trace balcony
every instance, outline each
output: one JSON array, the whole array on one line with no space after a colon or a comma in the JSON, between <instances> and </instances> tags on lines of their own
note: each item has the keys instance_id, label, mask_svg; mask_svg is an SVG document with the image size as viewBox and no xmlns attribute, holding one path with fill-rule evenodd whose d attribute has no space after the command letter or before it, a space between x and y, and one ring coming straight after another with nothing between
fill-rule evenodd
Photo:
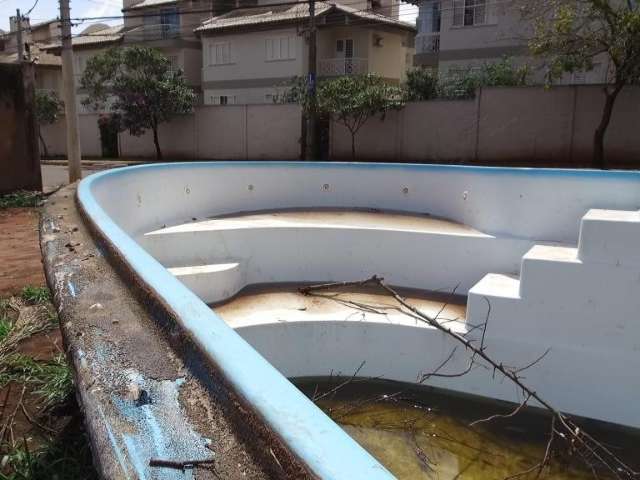
<instances>
[{"instance_id":1,"label":"balcony","mask_svg":"<svg viewBox=\"0 0 640 480\"><path fill-rule=\"evenodd\" d=\"M320 59L318 62L318 76L331 76L354 75L366 74L368 71L368 60L365 58L346 58L332 58Z\"/></svg>"},{"instance_id":2,"label":"balcony","mask_svg":"<svg viewBox=\"0 0 640 480\"><path fill-rule=\"evenodd\" d=\"M426 32L424 33L420 33L416 36L415 40L416 44L416 54L429 54L438 53L440 49L440 32Z\"/></svg>"}]
</instances>

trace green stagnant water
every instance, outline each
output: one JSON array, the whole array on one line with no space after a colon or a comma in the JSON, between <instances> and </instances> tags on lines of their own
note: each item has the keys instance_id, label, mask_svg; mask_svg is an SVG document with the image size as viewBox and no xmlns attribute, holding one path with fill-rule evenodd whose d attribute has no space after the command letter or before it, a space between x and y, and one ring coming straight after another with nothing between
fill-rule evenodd
<instances>
[{"instance_id":1,"label":"green stagnant water","mask_svg":"<svg viewBox=\"0 0 640 480\"><path fill-rule=\"evenodd\" d=\"M439 391L431 389L377 381L353 382L331 393L341 381L334 379L300 379L295 382L301 390L310 397L321 397L316 403L399 479L476 480L503 479L523 472L535 465L543 458L549 436L550 419L538 411L521 412L514 418L502 419L470 427L471 422L499 413L506 413L513 410L513 405ZM582 426L631 464L640 460L640 436L639 432L585 420ZM571 454L567 448L560 446L552 461L543 471L544 477L563 480L594 479L594 473L579 455ZM598 478L616 477L601 471L596 471ZM533 473L517 478L529 479L537 476Z\"/></svg>"}]
</instances>

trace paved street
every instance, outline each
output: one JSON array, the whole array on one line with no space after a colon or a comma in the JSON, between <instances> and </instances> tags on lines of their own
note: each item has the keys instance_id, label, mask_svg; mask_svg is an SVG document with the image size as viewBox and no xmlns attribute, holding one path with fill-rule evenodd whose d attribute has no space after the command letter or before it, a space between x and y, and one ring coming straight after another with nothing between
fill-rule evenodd
<instances>
[{"instance_id":1,"label":"paved street","mask_svg":"<svg viewBox=\"0 0 640 480\"><path fill-rule=\"evenodd\" d=\"M48 165L42 165L41 169L42 173L43 189L45 192L49 192L61 185L66 185L68 182L68 170L66 166ZM83 169L82 174L83 178L88 175L95 172L96 170L91 170Z\"/></svg>"}]
</instances>

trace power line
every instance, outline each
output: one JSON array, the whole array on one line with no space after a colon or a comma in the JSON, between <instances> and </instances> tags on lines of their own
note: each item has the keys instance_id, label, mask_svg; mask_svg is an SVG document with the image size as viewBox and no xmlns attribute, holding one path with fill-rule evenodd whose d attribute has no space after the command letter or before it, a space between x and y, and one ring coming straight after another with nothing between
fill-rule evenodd
<instances>
[{"instance_id":1,"label":"power line","mask_svg":"<svg viewBox=\"0 0 640 480\"><path fill-rule=\"evenodd\" d=\"M27 17L28 17L37 5L39 0L35 0L35 2L31 8L29 9L25 15Z\"/></svg>"},{"instance_id":2,"label":"power line","mask_svg":"<svg viewBox=\"0 0 640 480\"><path fill-rule=\"evenodd\" d=\"M379 17L380 21L376 22L374 18L360 18L350 19L347 24L340 20L336 20L322 23L319 27L333 26L336 25L357 26L362 27L378 25L382 22L393 25L395 19L400 26L411 26L409 23L400 21L393 17L377 13L371 9L362 9L343 12L347 15L355 13L368 13L371 15ZM85 37L100 37L121 34L131 37L138 35L144 36L144 26L142 25L131 30L119 32L114 32L108 33L103 30L90 33L81 33L73 35L74 38ZM204 21L196 21L198 22L179 25L174 31L182 33L193 32L192 27L195 28L203 25ZM278 5L304 6L306 4L299 2L280 2ZM385 9L396 8L396 5L382 6L378 9ZM149 18L160 16L153 13L153 15L145 14L136 17L143 16ZM296 22L294 17L289 19L283 19L283 22ZM411 13L406 13L399 12L397 16L411 15ZM266 5L262 8L268 9L271 5ZM361 3L362 2L349 2L350 4ZM189 11L182 14L193 13L193 11ZM234 10L228 10L220 14L229 12ZM300 19L306 17L302 13ZM257 7L242 7L245 9ZM211 8L205 12L211 13ZM155 41L158 39L151 39L147 41ZM105 17L94 17L102 19ZM343 3L341 5L347 5Z\"/></svg>"}]
</instances>

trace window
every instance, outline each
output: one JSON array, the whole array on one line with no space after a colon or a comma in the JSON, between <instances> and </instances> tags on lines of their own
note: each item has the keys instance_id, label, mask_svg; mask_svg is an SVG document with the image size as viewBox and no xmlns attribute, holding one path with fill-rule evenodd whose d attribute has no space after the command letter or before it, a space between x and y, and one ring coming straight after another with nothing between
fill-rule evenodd
<instances>
[{"instance_id":1,"label":"window","mask_svg":"<svg viewBox=\"0 0 640 480\"><path fill-rule=\"evenodd\" d=\"M180 70L179 61L179 57L177 56L167 56L168 61L169 59L170 66L170 70L173 72L177 72Z\"/></svg>"},{"instance_id":2,"label":"window","mask_svg":"<svg viewBox=\"0 0 640 480\"><path fill-rule=\"evenodd\" d=\"M86 68L87 58L81 55L78 55L74 58L76 58L76 70L75 74L78 75L82 74Z\"/></svg>"},{"instance_id":3,"label":"window","mask_svg":"<svg viewBox=\"0 0 640 480\"><path fill-rule=\"evenodd\" d=\"M177 7L173 7L171 8L166 8L161 10L160 19L162 35L162 39L171 38L175 38L179 33L180 28L179 25L179 17Z\"/></svg>"},{"instance_id":4,"label":"window","mask_svg":"<svg viewBox=\"0 0 640 480\"><path fill-rule=\"evenodd\" d=\"M432 19L431 32L440 32L441 26L441 18L440 3L436 2L432 4L431 21Z\"/></svg>"},{"instance_id":5,"label":"window","mask_svg":"<svg viewBox=\"0 0 640 480\"><path fill-rule=\"evenodd\" d=\"M236 97L234 96L222 95L218 96L211 96L210 99L212 104L217 105L222 105L235 104Z\"/></svg>"},{"instance_id":6,"label":"window","mask_svg":"<svg viewBox=\"0 0 640 480\"><path fill-rule=\"evenodd\" d=\"M353 56L354 48L353 39L338 39L336 42L336 52L338 57L352 58Z\"/></svg>"},{"instance_id":7,"label":"window","mask_svg":"<svg viewBox=\"0 0 640 480\"><path fill-rule=\"evenodd\" d=\"M210 48L209 52L210 56L210 65L223 65L232 63L231 46L230 42L224 42L218 43L210 44Z\"/></svg>"},{"instance_id":8,"label":"window","mask_svg":"<svg viewBox=\"0 0 640 480\"><path fill-rule=\"evenodd\" d=\"M482 25L487 23L487 0L454 0L454 5L453 26L465 26Z\"/></svg>"},{"instance_id":9,"label":"window","mask_svg":"<svg viewBox=\"0 0 640 480\"><path fill-rule=\"evenodd\" d=\"M279 37L267 38L265 42L266 52L266 61L292 60L296 58L296 54L295 50L296 46L296 36L283 36Z\"/></svg>"},{"instance_id":10,"label":"window","mask_svg":"<svg viewBox=\"0 0 640 480\"><path fill-rule=\"evenodd\" d=\"M585 84L586 82L586 72L584 71L578 71L573 73L572 77L572 84Z\"/></svg>"}]
</instances>

